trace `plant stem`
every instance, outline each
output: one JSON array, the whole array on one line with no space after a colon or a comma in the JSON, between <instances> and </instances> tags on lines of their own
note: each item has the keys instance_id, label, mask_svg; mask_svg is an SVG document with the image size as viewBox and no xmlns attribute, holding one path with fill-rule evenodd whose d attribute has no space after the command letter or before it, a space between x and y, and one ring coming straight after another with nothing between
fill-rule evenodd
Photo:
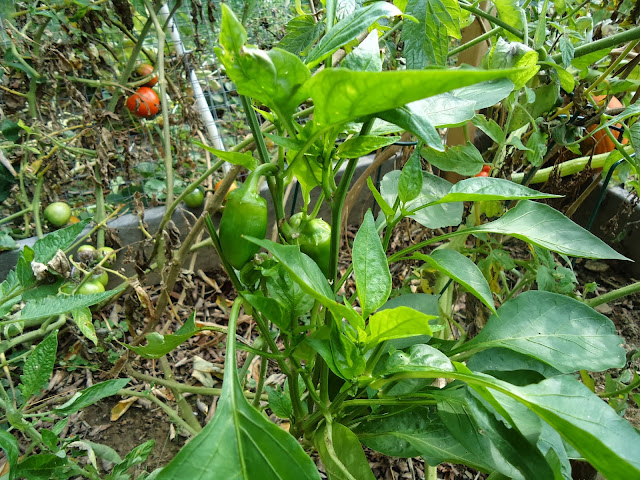
<instances>
[{"instance_id":1,"label":"plant stem","mask_svg":"<svg viewBox=\"0 0 640 480\"><path fill-rule=\"evenodd\" d=\"M455 55L482 42L483 41L499 33L503 28L499 26L487 32L456 48L449 51L446 57L450 57Z\"/></svg>"},{"instance_id":2,"label":"plant stem","mask_svg":"<svg viewBox=\"0 0 640 480\"><path fill-rule=\"evenodd\" d=\"M44 181L44 174L46 173L46 169L41 172L38 175L33 199L32 204L36 234L38 238L43 238L43 234L41 221L40 216L41 203L40 201L43 183Z\"/></svg>"},{"instance_id":3,"label":"plant stem","mask_svg":"<svg viewBox=\"0 0 640 480\"><path fill-rule=\"evenodd\" d=\"M137 372L130 367L126 370L128 375L153 385L154 384L162 385L182 392L199 394L213 396L218 396L222 393L222 389L209 387L201 387L184 384L176 381L159 378ZM244 391L244 397L253 399L255 396L254 392ZM261 396L261 400L268 400L268 396L265 393Z\"/></svg>"},{"instance_id":4,"label":"plant stem","mask_svg":"<svg viewBox=\"0 0 640 480\"><path fill-rule=\"evenodd\" d=\"M501 27L507 31L518 37L523 40L525 34L507 23L496 17L482 10L465 3L459 2L460 8L468 11L478 16L486 19L490 22Z\"/></svg>"},{"instance_id":5,"label":"plant stem","mask_svg":"<svg viewBox=\"0 0 640 480\"><path fill-rule=\"evenodd\" d=\"M191 428L193 431L198 432L202 430L202 428L195 416L191 407L181 393L176 389L171 389L182 417ZM173 373L165 356L163 356L159 359L159 363L165 377L171 381L173 378Z\"/></svg>"},{"instance_id":6,"label":"plant stem","mask_svg":"<svg viewBox=\"0 0 640 480\"><path fill-rule=\"evenodd\" d=\"M629 30L586 44L576 48L574 52L574 58L578 58L602 49L610 48L631 41L640 39L640 26ZM551 56L556 63L562 61L562 53Z\"/></svg>"},{"instance_id":7,"label":"plant stem","mask_svg":"<svg viewBox=\"0 0 640 480\"><path fill-rule=\"evenodd\" d=\"M102 184L102 177L99 164L94 165L95 187L96 211L95 219L96 223L104 222L106 218L106 214L104 196L104 190ZM100 248L105 246L105 232L103 228L101 228L97 230L96 243L96 247Z\"/></svg>"},{"instance_id":8,"label":"plant stem","mask_svg":"<svg viewBox=\"0 0 640 480\"><path fill-rule=\"evenodd\" d=\"M164 163L166 178L166 188L167 192L166 203L170 205L173 201L174 193L173 189L174 178L170 129L167 89L167 82L165 77L164 60L165 41L166 37L163 28L159 22L154 9L149 0L144 0L145 7L154 24L158 41L158 50L156 66L158 73L158 83L160 91L160 96L163 120Z\"/></svg>"},{"instance_id":9,"label":"plant stem","mask_svg":"<svg viewBox=\"0 0 640 480\"><path fill-rule=\"evenodd\" d=\"M337 268L341 234L342 218L342 210L346 196L358 162L359 158L351 158L348 162L333 199L331 199L331 244L330 253L329 276L332 285L335 287L337 283ZM375 118L370 118L363 123L358 136L367 135L373 126Z\"/></svg>"},{"instance_id":10,"label":"plant stem","mask_svg":"<svg viewBox=\"0 0 640 480\"><path fill-rule=\"evenodd\" d=\"M585 300L584 301L587 305L593 308L600 305L616 300L625 296L630 295L636 293L640 291L640 282L636 282L634 283L603 294L597 297Z\"/></svg>"},{"instance_id":11,"label":"plant stem","mask_svg":"<svg viewBox=\"0 0 640 480\"><path fill-rule=\"evenodd\" d=\"M586 156L567 161L555 166L545 168L540 170L533 176L529 182L531 184L542 183L547 181L552 172L557 171L560 177L571 175L582 171L590 161L591 168L599 168L603 167L610 152L605 153L591 156ZM515 183L521 183L525 175L524 173L513 173L510 179ZM625 147L625 151L632 152L632 147Z\"/></svg>"},{"instance_id":12,"label":"plant stem","mask_svg":"<svg viewBox=\"0 0 640 480\"><path fill-rule=\"evenodd\" d=\"M195 430L183 419L180 416L176 411L167 405L150 392L140 392L128 389L122 389L117 392L118 395L127 396L132 396L147 399L159 406L170 418L172 420L188 432L194 437L200 432Z\"/></svg>"},{"instance_id":13,"label":"plant stem","mask_svg":"<svg viewBox=\"0 0 640 480\"><path fill-rule=\"evenodd\" d=\"M628 393L635 389L635 388L640 386L640 377L636 380L625 387L619 390L613 391L609 391L598 393L598 396L602 398L608 398L616 396L620 396Z\"/></svg>"}]
</instances>

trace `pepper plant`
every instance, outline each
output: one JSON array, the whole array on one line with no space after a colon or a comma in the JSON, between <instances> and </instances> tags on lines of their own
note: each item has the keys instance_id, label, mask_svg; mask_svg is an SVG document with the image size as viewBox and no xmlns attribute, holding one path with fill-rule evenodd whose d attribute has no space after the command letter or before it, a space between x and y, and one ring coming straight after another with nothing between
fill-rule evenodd
<instances>
[{"instance_id":1,"label":"pepper plant","mask_svg":"<svg viewBox=\"0 0 640 480\"><path fill-rule=\"evenodd\" d=\"M540 70L529 54L504 56L498 47L489 57L489 69L431 69L382 72L376 30L346 55L340 68L332 68L332 55L363 29L402 12L390 3L374 2L327 26L327 33L307 52L305 60L281 48L264 52L247 44L246 32L231 10L223 4L220 44L215 53L242 96L257 147L259 162L250 155L212 151L222 158L253 170L247 185L230 195L218 232L209 218L206 226L238 294L230 315L229 333L234 332L241 309L252 316L261 334L251 351L265 358L252 405L246 400L236 372L235 342L229 334L223 389L214 418L156 478L320 478L316 466L304 450L316 450L330 479L373 479L362 445L392 456L425 458L428 478L436 478L434 466L444 461L463 463L498 478L572 478L569 459L584 458L611 480L640 476L640 438L635 429L575 377L579 371L601 371L625 366L625 351L611 321L579 299L544 289L514 292L496 308L491 287L466 245L471 242L486 245L506 236L524 241L540 254L616 260L624 257L541 200L554 197L504 179L478 176L452 184L422 169L420 153L437 166L451 161L425 108L445 94L475 102L471 110L483 108L524 87ZM379 189L368 183L382 213L367 212L354 240L349 268L342 274L337 270L343 204L359 157L399 140L387 134L390 123L416 135L420 146L401 171L392 171L383 178ZM419 293L392 295L391 264L411 260L424 262L444 286L438 295ZM451 333L461 327L452 319L452 281L492 312L479 334L469 340ZM450 227L449 231L386 256L393 228L406 217L431 230ZM288 433L260 414L260 399L269 362L286 375L285 389L268 389L270 412L288 423ZM277 218L278 242L263 238L268 216L256 188L257 176L265 175ZM295 176L303 192L303 211L286 218L283 191ZM198 330L191 325L163 342L135 348L137 353L159 355ZM271 160L253 109L257 109L276 126L277 132L268 136L279 148ZM305 124L296 123L293 113L309 97L313 103L313 117ZM477 125L500 140L505 135L494 122L476 118ZM473 176L484 168L471 154L462 169ZM324 202L330 207L330 224L313 225ZM342 287L352 274L357 294L347 298ZM495 221L482 222L479 215L493 204ZM310 201L313 188L322 190L316 205ZM464 202L472 203L472 215L464 216Z\"/></svg>"}]
</instances>

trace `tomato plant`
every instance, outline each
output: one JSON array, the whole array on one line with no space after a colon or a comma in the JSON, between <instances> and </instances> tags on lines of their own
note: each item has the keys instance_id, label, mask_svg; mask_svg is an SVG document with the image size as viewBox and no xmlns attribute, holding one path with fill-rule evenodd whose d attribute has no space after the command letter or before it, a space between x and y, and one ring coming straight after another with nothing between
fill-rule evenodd
<instances>
[{"instance_id":1,"label":"tomato plant","mask_svg":"<svg viewBox=\"0 0 640 480\"><path fill-rule=\"evenodd\" d=\"M102 247L97 249L98 259L101 260L105 257L108 259L103 262L105 267L110 267L115 260L116 256L114 249L110 247Z\"/></svg>"},{"instance_id":2,"label":"tomato plant","mask_svg":"<svg viewBox=\"0 0 640 480\"><path fill-rule=\"evenodd\" d=\"M68 222L71 217L71 209L67 203L63 202L55 202L50 204L45 208L44 212L44 216L46 220L50 223L55 226L60 227L64 225Z\"/></svg>"},{"instance_id":3,"label":"tomato plant","mask_svg":"<svg viewBox=\"0 0 640 480\"><path fill-rule=\"evenodd\" d=\"M154 90L148 87L140 87L133 95L129 96L126 102L127 109L133 114L139 117L150 118L158 114L160 107L160 101L158 96Z\"/></svg>"}]
</instances>

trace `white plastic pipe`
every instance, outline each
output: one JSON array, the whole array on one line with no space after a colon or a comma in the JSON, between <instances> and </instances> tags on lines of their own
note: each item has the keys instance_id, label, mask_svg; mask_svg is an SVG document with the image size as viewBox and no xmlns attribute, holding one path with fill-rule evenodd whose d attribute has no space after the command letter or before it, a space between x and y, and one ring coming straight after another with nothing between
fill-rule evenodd
<instances>
[{"instance_id":1,"label":"white plastic pipe","mask_svg":"<svg viewBox=\"0 0 640 480\"><path fill-rule=\"evenodd\" d=\"M176 52L178 56L184 59L184 65L188 73L192 87L197 109L207 132L208 136L214 147L219 150L225 150L225 148L206 99L198 79L195 71L186 59L184 46L179 31L172 18L169 18L170 10L164 3L158 13L159 18L163 23L166 22L168 30ZM229 170L230 166L226 161L223 165L223 169L226 174Z\"/></svg>"}]
</instances>

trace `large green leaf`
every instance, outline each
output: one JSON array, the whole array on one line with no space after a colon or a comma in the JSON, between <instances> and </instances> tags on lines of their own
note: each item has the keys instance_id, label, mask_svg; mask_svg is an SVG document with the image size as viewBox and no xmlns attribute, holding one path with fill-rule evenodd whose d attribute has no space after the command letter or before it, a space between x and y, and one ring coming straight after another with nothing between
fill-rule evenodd
<instances>
[{"instance_id":1,"label":"large green leaf","mask_svg":"<svg viewBox=\"0 0 640 480\"><path fill-rule=\"evenodd\" d=\"M640 478L640 435L629 422L622 418L608 405L595 395L585 386L574 378L566 376L560 376L547 379L537 384L524 387L510 387L511 392L516 395L518 400L527 406L553 427L597 469L609 480L626 480L632 478Z\"/></svg>"},{"instance_id":2,"label":"large green leaf","mask_svg":"<svg viewBox=\"0 0 640 480\"><path fill-rule=\"evenodd\" d=\"M443 392L437 396L438 414L453 436L463 445L480 457L484 451L488 461L493 464L494 470L510 478L527 479L532 478L543 478L554 479L551 470L539 451L527 441L517 429L511 429L502 423L464 388ZM537 471L540 477L532 473ZM482 432L481 436L474 433Z\"/></svg>"},{"instance_id":3,"label":"large green leaf","mask_svg":"<svg viewBox=\"0 0 640 480\"><path fill-rule=\"evenodd\" d=\"M629 260L614 250L594 235L576 224L558 211L547 205L527 200L524 200L497 220L465 231L465 233L488 232L512 235L523 240L556 252L578 257Z\"/></svg>"},{"instance_id":4,"label":"large green leaf","mask_svg":"<svg viewBox=\"0 0 640 480\"><path fill-rule=\"evenodd\" d=\"M491 317L478 335L455 351L478 350L494 347L503 347L534 357L545 362L564 373L570 373L583 369L591 371L600 371L611 368L619 368L625 365L625 350L620 346L623 342L622 338L616 335L615 325L609 319L583 303L565 296L553 293L540 291L527 291L502 305Z\"/></svg>"},{"instance_id":5,"label":"large green leaf","mask_svg":"<svg viewBox=\"0 0 640 480\"><path fill-rule=\"evenodd\" d=\"M423 148L421 151L422 156L431 164L441 170L450 171L454 171L462 175L474 175L480 172L485 163L481 153L470 141L463 145L458 145L452 146L441 152L431 148Z\"/></svg>"},{"instance_id":6,"label":"large green leaf","mask_svg":"<svg viewBox=\"0 0 640 480\"><path fill-rule=\"evenodd\" d=\"M427 228L439 228L449 226L458 226L462 220L463 203L450 203L430 206L421 208L425 205L433 203L448 193L452 187L450 182L423 171L423 182L420 194L405 206L407 212L416 211L408 216ZM400 170L393 170L384 176L380 186L381 193L385 201L390 205L395 205L398 189L398 185L401 174Z\"/></svg>"},{"instance_id":7,"label":"large green leaf","mask_svg":"<svg viewBox=\"0 0 640 480\"><path fill-rule=\"evenodd\" d=\"M317 126L324 127L349 121L369 115L393 109L414 101L458 88L493 79L509 77L512 75L522 73L521 69L494 70L450 69L433 69L421 71L408 70L404 71L364 72L351 71L346 69L325 69L310 79L306 85L315 104L314 121ZM379 92L386 92L382 96Z\"/></svg>"},{"instance_id":8,"label":"large green leaf","mask_svg":"<svg viewBox=\"0 0 640 480\"><path fill-rule=\"evenodd\" d=\"M282 116L286 117L293 113L296 108L307 96L304 86L310 76L309 70L296 55L281 49L276 49L266 52L245 44L247 37L246 32L227 4L222 4L222 24L220 36L220 44L223 48L215 48L216 55L225 67L227 76L235 83L238 93L254 98L268 106Z\"/></svg>"},{"instance_id":9,"label":"large green leaf","mask_svg":"<svg viewBox=\"0 0 640 480\"><path fill-rule=\"evenodd\" d=\"M376 313L370 317L366 330L367 336L367 343L365 349L370 349L382 341L419 335L431 336L433 333L429 324L429 320L437 318L437 316L431 315L426 315L414 309L403 306L393 308L387 308Z\"/></svg>"},{"instance_id":10,"label":"large green leaf","mask_svg":"<svg viewBox=\"0 0 640 480\"><path fill-rule=\"evenodd\" d=\"M318 64L342 46L355 39L360 33L371 25L380 18L384 16L391 16L400 15L401 11L391 3L379 1L357 10L341 20L335 25L329 31L310 52L307 58L308 67L312 68Z\"/></svg>"},{"instance_id":11,"label":"large green leaf","mask_svg":"<svg viewBox=\"0 0 640 480\"><path fill-rule=\"evenodd\" d=\"M424 260L432 267L450 277L462 285L471 293L483 302L491 311L495 312L492 292L483 274L473 261L455 250L447 249L439 249L434 251L429 255L425 255L417 254L416 257Z\"/></svg>"},{"instance_id":12,"label":"large green leaf","mask_svg":"<svg viewBox=\"0 0 640 480\"><path fill-rule=\"evenodd\" d=\"M362 310L362 316L366 318L386 302L391 291L392 285L392 280L386 257L371 211L368 210L354 240L352 258L357 291L358 296Z\"/></svg>"},{"instance_id":13,"label":"large green leaf","mask_svg":"<svg viewBox=\"0 0 640 480\"><path fill-rule=\"evenodd\" d=\"M548 194L537 191L504 179L489 177L472 177L461 181L453 185L449 193L435 203L442 203L466 201L512 200L529 199L556 198L561 197L560 195Z\"/></svg>"},{"instance_id":14,"label":"large green leaf","mask_svg":"<svg viewBox=\"0 0 640 480\"><path fill-rule=\"evenodd\" d=\"M9 464L9 480L16 478L16 469L20 450L16 438L5 430L0 430L0 446L4 451L6 457Z\"/></svg>"},{"instance_id":15,"label":"large green leaf","mask_svg":"<svg viewBox=\"0 0 640 480\"><path fill-rule=\"evenodd\" d=\"M52 259L59 249L65 250L72 245L75 240L85 227L90 221L90 219L86 219L62 229L57 230L48 234L44 237L36 241L33 247L35 261L46 264Z\"/></svg>"},{"instance_id":16,"label":"large green leaf","mask_svg":"<svg viewBox=\"0 0 640 480\"><path fill-rule=\"evenodd\" d=\"M77 309L88 307L95 305L109 299L123 290L122 288L99 293L84 295L54 296L32 300L27 302L22 310L18 319L28 325L30 322L67 313Z\"/></svg>"},{"instance_id":17,"label":"large green leaf","mask_svg":"<svg viewBox=\"0 0 640 480\"><path fill-rule=\"evenodd\" d=\"M360 442L354 433L347 427L338 423L324 425L315 435L314 441L323 464L331 480L375 480L367 459L364 454Z\"/></svg>"},{"instance_id":18,"label":"large green leaf","mask_svg":"<svg viewBox=\"0 0 640 480\"><path fill-rule=\"evenodd\" d=\"M366 446L390 456L408 458L418 456L423 456L429 465L435 465L447 461L454 463L462 463L485 472L494 470L491 460L486 454L487 449L482 447L488 443L476 429L469 431L469 444L473 439L481 448L471 451L459 442L452 434L433 408L427 407L405 408L382 410L382 415L374 421L365 422L358 427L356 433L360 439Z\"/></svg>"},{"instance_id":19,"label":"large green leaf","mask_svg":"<svg viewBox=\"0 0 640 480\"><path fill-rule=\"evenodd\" d=\"M237 377L235 341L234 337L237 324L238 302L230 316L223 387L213 420L207 424L203 430L187 444L157 476L157 480L182 479L196 480L239 479L251 480L256 479L320 479L314 463L306 454L294 437L269 421L265 416L247 402Z\"/></svg>"},{"instance_id":20,"label":"large green leaf","mask_svg":"<svg viewBox=\"0 0 640 480\"><path fill-rule=\"evenodd\" d=\"M50 334L38 344L25 363L23 373L20 377L21 383L20 388L23 396L28 400L32 394L39 393L39 391L50 378L55 362L58 344L57 339L58 331L56 330Z\"/></svg>"},{"instance_id":21,"label":"large green leaf","mask_svg":"<svg viewBox=\"0 0 640 480\"><path fill-rule=\"evenodd\" d=\"M640 434L625 420L616 414L614 410L575 378L566 375L549 378L539 383L523 387L519 387L483 374L459 372L452 372L426 367L422 371L416 370L393 376L394 381L400 378L452 378L466 382L473 388L479 390L496 390L509 396L528 407L552 427L591 464L596 468L609 480L625 480L631 478L640 478ZM381 387L386 380L380 380L370 384L371 388Z\"/></svg>"},{"instance_id":22,"label":"large green leaf","mask_svg":"<svg viewBox=\"0 0 640 480\"><path fill-rule=\"evenodd\" d=\"M351 70L366 71L382 71L382 61L378 41L378 29L373 29L363 42L346 55L340 64L342 68L347 68Z\"/></svg>"},{"instance_id":23,"label":"large green leaf","mask_svg":"<svg viewBox=\"0 0 640 480\"><path fill-rule=\"evenodd\" d=\"M378 113L377 116L382 119L414 134L428 146L437 151L443 151L442 140L438 132L430 122L426 115L422 115L415 101L406 105L390 110Z\"/></svg>"}]
</instances>

